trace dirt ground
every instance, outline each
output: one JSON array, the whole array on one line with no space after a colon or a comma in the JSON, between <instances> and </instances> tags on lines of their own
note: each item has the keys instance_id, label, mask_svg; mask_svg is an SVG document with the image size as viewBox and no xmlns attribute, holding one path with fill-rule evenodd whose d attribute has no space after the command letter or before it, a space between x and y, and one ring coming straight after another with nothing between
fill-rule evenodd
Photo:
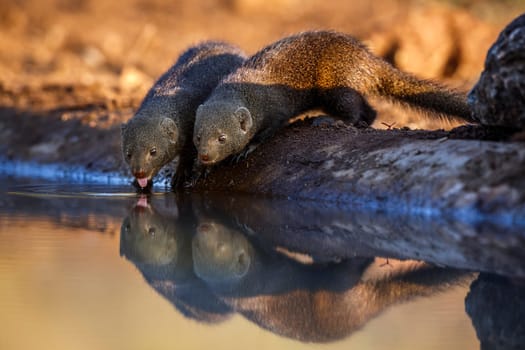
<instances>
[{"instance_id":1,"label":"dirt ground","mask_svg":"<svg viewBox=\"0 0 525 350\"><path fill-rule=\"evenodd\" d=\"M492 1L449 1L384 0L369 2L341 0L326 1L314 0L205 0L201 1L133 0L112 2L99 0L10 0L0 3L0 140L0 158L72 163L103 171L125 170L121 159L119 125L132 116L142 98L158 76L170 66L181 52L190 45L206 39L221 39L236 43L250 53L288 34L309 29L333 29L352 34L366 42L373 51L398 67L423 77L437 79L456 88L467 90L475 83L482 69L486 52L504 26L525 9L522 0ZM417 115L374 101L380 117L373 127L380 128L403 127L433 129L452 126L424 120Z\"/></svg>"}]
</instances>

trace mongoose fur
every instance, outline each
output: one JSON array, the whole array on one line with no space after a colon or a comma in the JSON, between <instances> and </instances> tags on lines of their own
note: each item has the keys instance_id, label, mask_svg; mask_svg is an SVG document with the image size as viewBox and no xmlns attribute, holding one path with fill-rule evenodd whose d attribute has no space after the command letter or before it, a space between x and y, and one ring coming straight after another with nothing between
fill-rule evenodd
<instances>
[{"instance_id":1,"label":"mongoose fur","mask_svg":"<svg viewBox=\"0 0 525 350\"><path fill-rule=\"evenodd\" d=\"M126 123L122 125L122 149L125 160L130 167L132 173L135 178L135 184L143 188L151 186L151 180L163 166L179 155L179 160L175 175L172 180L172 185L179 186L183 184L187 176L189 176L196 153L192 143L192 136L196 109L205 99L222 78L240 66L245 59L243 52L237 47L221 42L210 41L192 47L186 50L169 70L160 77L147 94L135 115Z\"/></svg>"},{"instance_id":2,"label":"mongoose fur","mask_svg":"<svg viewBox=\"0 0 525 350\"><path fill-rule=\"evenodd\" d=\"M358 124L371 124L377 115L364 96L379 96L437 117L473 121L464 94L447 89L436 82L420 79L400 71L382 59L374 55L358 40L348 35L329 31L310 31L287 37L268 46L246 60L243 65L222 80L204 103L197 109L194 133L194 143L198 151L198 158L201 164L212 165L231 155L240 154L250 142L256 144L271 136L291 118L311 109L320 108L330 115Z\"/></svg>"}]
</instances>

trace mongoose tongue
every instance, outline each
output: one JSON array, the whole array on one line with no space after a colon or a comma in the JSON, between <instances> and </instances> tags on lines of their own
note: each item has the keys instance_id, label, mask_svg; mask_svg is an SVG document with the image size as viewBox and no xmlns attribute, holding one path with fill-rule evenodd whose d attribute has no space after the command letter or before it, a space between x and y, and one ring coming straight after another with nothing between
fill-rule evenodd
<instances>
[{"instance_id":1,"label":"mongoose tongue","mask_svg":"<svg viewBox=\"0 0 525 350\"><path fill-rule=\"evenodd\" d=\"M146 187L148 183L148 179L146 178L138 178L136 179L138 183L141 188L145 188Z\"/></svg>"},{"instance_id":2,"label":"mongoose tongue","mask_svg":"<svg viewBox=\"0 0 525 350\"><path fill-rule=\"evenodd\" d=\"M142 195L141 195L138 200L136 204L136 207L139 207L148 208L148 201L146 196ZM143 187L142 184L141 186Z\"/></svg>"}]
</instances>

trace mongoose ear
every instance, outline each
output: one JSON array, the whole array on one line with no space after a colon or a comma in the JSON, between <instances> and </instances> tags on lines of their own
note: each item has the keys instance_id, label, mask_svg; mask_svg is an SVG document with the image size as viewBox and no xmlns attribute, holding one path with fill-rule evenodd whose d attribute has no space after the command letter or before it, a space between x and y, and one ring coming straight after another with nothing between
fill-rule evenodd
<instances>
[{"instance_id":1,"label":"mongoose ear","mask_svg":"<svg viewBox=\"0 0 525 350\"><path fill-rule=\"evenodd\" d=\"M244 249L243 249L237 253L236 263L234 267L236 277L243 277L247 272L249 268L251 263L251 259L250 257Z\"/></svg>"},{"instance_id":2,"label":"mongoose ear","mask_svg":"<svg viewBox=\"0 0 525 350\"><path fill-rule=\"evenodd\" d=\"M167 134L173 143L174 141L175 143L177 136L177 128L175 122L170 118L164 117L160 123L161 130Z\"/></svg>"},{"instance_id":3,"label":"mongoose ear","mask_svg":"<svg viewBox=\"0 0 525 350\"><path fill-rule=\"evenodd\" d=\"M251 114L247 108L243 107L239 107L235 112L235 114L239 120L240 124L241 130L246 133L252 126L253 124L253 120Z\"/></svg>"}]
</instances>

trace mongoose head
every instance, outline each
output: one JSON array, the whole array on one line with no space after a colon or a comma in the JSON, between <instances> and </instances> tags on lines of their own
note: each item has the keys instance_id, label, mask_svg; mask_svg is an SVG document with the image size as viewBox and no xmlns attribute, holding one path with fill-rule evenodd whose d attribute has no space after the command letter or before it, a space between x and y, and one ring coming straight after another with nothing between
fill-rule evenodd
<instances>
[{"instance_id":1,"label":"mongoose head","mask_svg":"<svg viewBox=\"0 0 525 350\"><path fill-rule=\"evenodd\" d=\"M229 156L241 152L249 143L254 133L254 125L252 116L249 110L245 107L236 103L226 102L217 103L203 104L197 109L194 130L194 143L197 149L199 162L205 165L211 165L221 161Z\"/></svg>"},{"instance_id":2,"label":"mongoose head","mask_svg":"<svg viewBox=\"0 0 525 350\"><path fill-rule=\"evenodd\" d=\"M176 217L167 217L157 212L146 200L141 198L124 219L121 226L121 243L120 250L122 255L136 263L147 264L157 266L162 266L176 263L180 248L177 239Z\"/></svg>"},{"instance_id":3,"label":"mongoose head","mask_svg":"<svg viewBox=\"0 0 525 350\"><path fill-rule=\"evenodd\" d=\"M151 180L163 166L170 162L176 155L178 144L178 136L179 132L176 123L170 118L166 117L140 116L133 117L128 123L122 125L122 150L124 158L137 182L140 187L144 188L151 184Z\"/></svg>"},{"instance_id":4,"label":"mongoose head","mask_svg":"<svg viewBox=\"0 0 525 350\"><path fill-rule=\"evenodd\" d=\"M242 233L225 226L217 222L211 221L205 221L200 223L192 240L192 251L194 270L197 276L202 279L209 282L215 282L240 279L246 275L252 262L253 254L250 244Z\"/></svg>"}]
</instances>

